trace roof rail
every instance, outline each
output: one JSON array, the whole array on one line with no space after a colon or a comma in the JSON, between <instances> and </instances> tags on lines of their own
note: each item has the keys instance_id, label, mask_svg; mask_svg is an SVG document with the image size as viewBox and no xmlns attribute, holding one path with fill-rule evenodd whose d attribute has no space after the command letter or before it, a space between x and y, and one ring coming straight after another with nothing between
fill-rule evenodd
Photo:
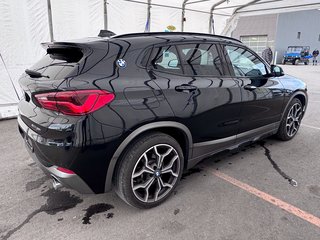
<instances>
[{"instance_id":1,"label":"roof rail","mask_svg":"<svg viewBox=\"0 0 320 240\"><path fill-rule=\"evenodd\" d=\"M225 36L219 35L208 34L204 33L186 32L143 32L139 33L133 33L117 35L110 37L113 38L117 38L136 37L144 36L165 35L171 35L171 36L175 35L179 35L196 36L213 37L230 40L235 41L242 43L240 40Z\"/></svg>"}]
</instances>

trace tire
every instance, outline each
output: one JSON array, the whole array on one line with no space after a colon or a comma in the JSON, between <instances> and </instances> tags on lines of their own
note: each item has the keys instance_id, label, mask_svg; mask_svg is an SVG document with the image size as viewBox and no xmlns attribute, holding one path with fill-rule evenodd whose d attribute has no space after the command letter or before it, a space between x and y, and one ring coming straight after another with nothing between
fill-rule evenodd
<instances>
[{"instance_id":1,"label":"tire","mask_svg":"<svg viewBox=\"0 0 320 240\"><path fill-rule=\"evenodd\" d=\"M283 66L284 65L286 64L286 60L284 58L282 61Z\"/></svg>"},{"instance_id":2,"label":"tire","mask_svg":"<svg viewBox=\"0 0 320 240\"><path fill-rule=\"evenodd\" d=\"M122 156L119 163L114 181L116 191L120 198L130 205L134 207L145 209L155 207L165 201L171 194L179 182L183 171L184 159L182 149L175 139L170 136L160 132L151 132L140 137L130 144Z\"/></svg>"},{"instance_id":3,"label":"tire","mask_svg":"<svg viewBox=\"0 0 320 240\"><path fill-rule=\"evenodd\" d=\"M305 61L304 64L304 65L308 65L309 63L309 61Z\"/></svg>"},{"instance_id":4,"label":"tire","mask_svg":"<svg viewBox=\"0 0 320 240\"><path fill-rule=\"evenodd\" d=\"M299 61L299 59L295 59L292 63L294 65L298 65Z\"/></svg>"},{"instance_id":5,"label":"tire","mask_svg":"<svg viewBox=\"0 0 320 240\"><path fill-rule=\"evenodd\" d=\"M303 106L300 100L296 98L294 98L289 104L288 108L286 110L282 120L281 121L278 131L276 134L277 137L282 140L285 141L291 140L297 133L299 129L301 122L303 114Z\"/></svg>"}]
</instances>

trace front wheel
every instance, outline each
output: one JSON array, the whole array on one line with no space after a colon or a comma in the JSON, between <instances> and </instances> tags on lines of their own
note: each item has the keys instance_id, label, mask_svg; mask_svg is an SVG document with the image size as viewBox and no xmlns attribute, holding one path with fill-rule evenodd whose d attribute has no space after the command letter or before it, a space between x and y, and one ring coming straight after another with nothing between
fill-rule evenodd
<instances>
[{"instance_id":1,"label":"front wheel","mask_svg":"<svg viewBox=\"0 0 320 240\"><path fill-rule=\"evenodd\" d=\"M277 133L277 137L284 141L286 141L292 139L297 133L299 129L303 114L303 106L300 100L296 98L294 98L290 103L287 109L281 122Z\"/></svg>"},{"instance_id":2,"label":"front wheel","mask_svg":"<svg viewBox=\"0 0 320 240\"><path fill-rule=\"evenodd\" d=\"M168 135L158 132L154 132L145 135L139 138L130 145L123 155L120 161L115 179L115 185L116 191L120 198L121 198L130 205L139 208L151 208L160 204L170 196L180 180L183 169L184 157L180 146L175 139Z\"/></svg>"},{"instance_id":3,"label":"front wheel","mask_svg":"<svg viewBox=\"0 0 320 240\"><path fill-rule=\"evenodd\" d=\"M293 60L292 64L294 65L298 65L299 61L299 59L294 59L296 60Z\"/></svg>"}]
</instances>

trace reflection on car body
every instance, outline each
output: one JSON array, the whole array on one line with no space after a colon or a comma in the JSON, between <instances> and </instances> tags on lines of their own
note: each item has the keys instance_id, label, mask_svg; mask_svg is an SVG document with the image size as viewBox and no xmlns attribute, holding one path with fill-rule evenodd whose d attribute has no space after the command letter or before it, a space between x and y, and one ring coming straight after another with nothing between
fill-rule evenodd
<instances>
[{"instance_id":1,"label":"reflection on car body","mask_svg":"<svg viewBox=\"0 0 320 240\"><path fill-rule=\"evenodd\" d=\"M183 170L190 168L206 157L226 149L231 149L247 142L251 142L276 133L282 140L288 140L296 135L307 105L306 85L302 81L285 75L280 67L269 65L255 53L239 41L231 38L206 34L186 33L140 33L114 36L110 38L94 38L65 42L57 42L44 44L47 54L38 62L22 75L19 81L25 96L19 104L19 132L27 140L28 150L35 161L39 162L42 169L54 178L55 186L63 186L73 188L82 193L100 193L110 191L113 186L121 198L131 205L142 208L148 208L156 206L165 200L172 192L180 180Z\"/></svg>"}]
</instances>

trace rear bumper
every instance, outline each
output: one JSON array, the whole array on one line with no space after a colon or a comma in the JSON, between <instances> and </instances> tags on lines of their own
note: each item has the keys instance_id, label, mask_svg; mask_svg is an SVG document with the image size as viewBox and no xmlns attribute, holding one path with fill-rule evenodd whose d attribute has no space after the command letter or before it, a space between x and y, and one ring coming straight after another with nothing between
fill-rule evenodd
<instances>
[{"instance_id":1,"label":"rear bumper","mask_svg":"<svg viewBox=\"0 0 320 240\"><path fill-rule=\"evenodd\" d=\"M54 186L55 187L59 184L60 186L68 188L73 189L80 193L85 194L92 194L94 193L90 188L78 175L74 174L70 174L59 171L57 166L46 167L39 162L34 153L33 153L28 150L29 153L33 160L38 163L38 166L42 169L45 174L52 178Z\"/></svg>"},{"instance_id":2,"label":"rear bumper","mask_svg":"<svg viewBox=\"0 0 320 240\"><path fill-rule=\"evenodd\" d=\"M65 187L73 189L80 193L87 194L95 193L85 182L81 177L76 174L71 174L59 171L58 166L50 164L44 164L44 161L40 161L34 151L34 142L35 138L39 138L39 135L32 130L18 117L19 130L25 142L26 148L29 154L32 158L38 165L42 169L44 173L53 179L54 184Z\"/></svg>"}]
</instances>

